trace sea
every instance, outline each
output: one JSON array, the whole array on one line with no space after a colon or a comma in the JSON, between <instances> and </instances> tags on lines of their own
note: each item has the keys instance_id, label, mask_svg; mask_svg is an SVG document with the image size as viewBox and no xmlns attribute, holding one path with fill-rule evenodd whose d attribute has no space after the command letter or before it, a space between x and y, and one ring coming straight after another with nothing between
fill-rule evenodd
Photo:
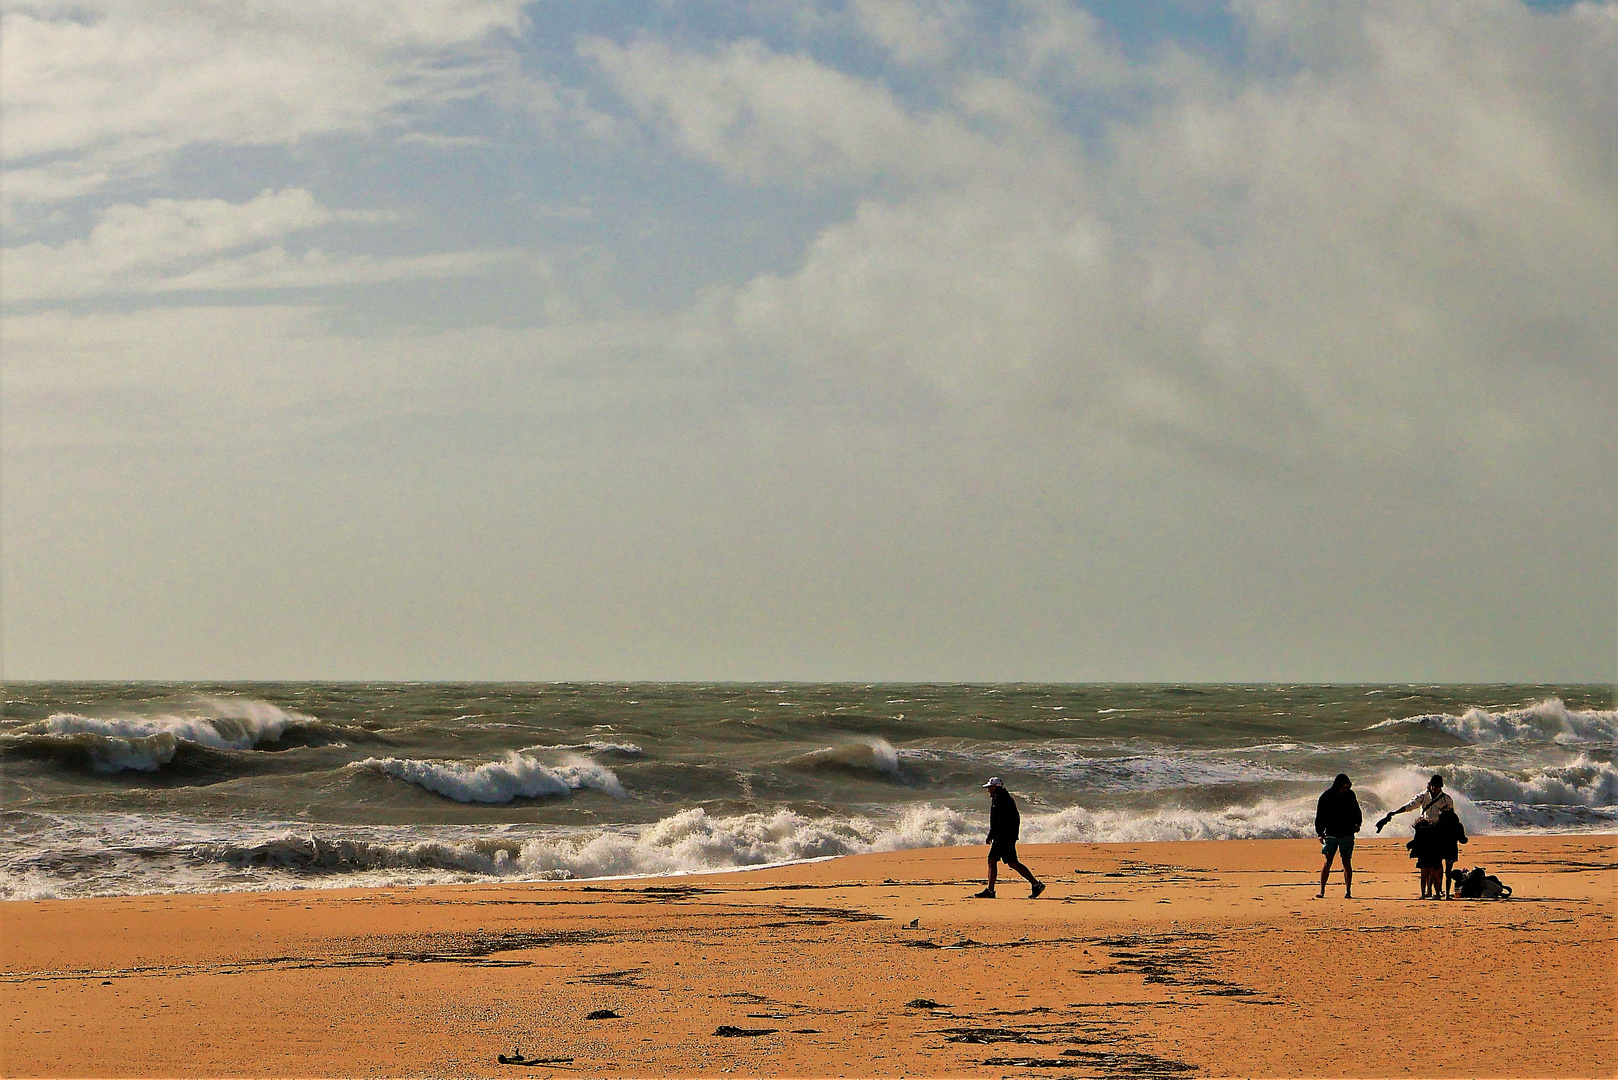
<instances>
[{"instance_id":1,"label":"sea","mask_svg":"<svg viewBox=\"0 0 1618 1080\"><path fill-rule=\"evenodd\" d=\"M1023 844L1311 837L1315 801L1339 771L1351 775L1368 822L1421 791L1432 772L1443 775L1472 834L1618 833L1618 719L1612 686L851 684L7 683L0 727L0 898L15 899L676 875L911 848L984 843L987 778L998 775L1021 803ZM1409 814L1384 835L1409 835Z\"/></svg>"}]
</instances>

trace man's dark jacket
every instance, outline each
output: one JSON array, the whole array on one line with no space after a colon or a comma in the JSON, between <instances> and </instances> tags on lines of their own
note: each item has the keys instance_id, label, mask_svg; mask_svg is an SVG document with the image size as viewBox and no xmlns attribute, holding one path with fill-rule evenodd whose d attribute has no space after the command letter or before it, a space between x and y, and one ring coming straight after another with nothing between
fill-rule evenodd
<instances>
[{"instance_id":1,"label":"man's dark jacket","mask_svg":"<svg viewBox=\"0 0 1618 1080\"><path fill-rule=\"evenodd\" d=\"M991 788L991 806L989 831L987 841L993 847L1001 847L1010 848L1016 844L1020 828L1020 814L1014 799L1002 788Z\"/></svg>"},{"instance_id":2,"label":"man's dark jacket","mask_svg":"<svg viewBox=\"0 0 1618 1080\"><path fill-rule=\"evenodd\" d=\"M1323 793L1319 799L1315 821L1315 830L1318 836L1350 837L1358 832L1362 824L1362 815L1355 793L1351 788L1340 792L1333 788Z\"/></svg>"}]
</instances>

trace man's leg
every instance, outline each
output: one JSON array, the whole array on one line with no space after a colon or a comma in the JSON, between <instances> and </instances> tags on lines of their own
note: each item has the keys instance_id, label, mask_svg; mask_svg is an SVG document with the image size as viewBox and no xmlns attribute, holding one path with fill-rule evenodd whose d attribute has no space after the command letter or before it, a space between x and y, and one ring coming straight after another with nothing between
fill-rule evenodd
<instances>
[{"instance_id":1,"label":"man's leg","mask_svg":"<svg viewBox=\"0 0 1618 1080\"><path fill-rule=\"evenodd\" d=\"M1020 861L1014 859L1006 859L1007 865L1028 881L1033 890L1035 897L1045 889L1043 885Z\"/></svg>"},{"instance_id":2,"label":"man's leg","mask_svg":"<svg viewBox=\"0 0 1618 1080\"><path fill-rule=\"evenodd\" d=\"M995 889L997 874L997 856L991 852L987 861L987 887L975 896L981 898L993 898L995 894Z\"/></svg>"},{"instance_id":3,"label":"man's leg","mask_svg":"<svg viewBox=\"0 0 1618 1080\"><path fill-rule=\"evenodd\" d=\"M1352 894L1352 876L1351 853L1347 850L1341 851L1342 857L1343 875L1345 883L1345 898L1351 898Z\"/></svg>"},{"instance_id":4,"label":"man's leg","mask_svg":"<svg viewBox=\"0 0 1618 1080\"><path fill-rule=\"evenodd\" d=\"M1326 855L1322 871L1321 870L1319 891L1317 893L1317 898L1323 898L1333 863L1335 853ZM1346 852L1345 854L1345 869L1347 865Z\"/></svg>"}]
</instances>

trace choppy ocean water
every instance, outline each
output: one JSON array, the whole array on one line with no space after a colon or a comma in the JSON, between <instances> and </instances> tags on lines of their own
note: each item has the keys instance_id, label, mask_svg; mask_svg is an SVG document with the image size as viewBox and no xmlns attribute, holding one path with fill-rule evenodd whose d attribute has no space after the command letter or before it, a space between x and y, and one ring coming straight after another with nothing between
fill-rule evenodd
<instances>
[{"instance_id":1,"label":"choppy ocean water","mask_svg":"<svg viewBox=\"0 0 1618 1080\"><path fill-rule=\"evenodd\" d=\"M912 847L981 843L988 805L978 785L1000 774L1022 803L1024 843L1310 836L1315 798L1339 770L1352 774L1368 818L1415 795L1433 770L1445 774L1468 829L1476 833L1618 831L1618 719L1611 686L389 684L8 684L0 735L0 899L668 874ZM1408 815L1389 834L1409 834Z\"/></svg>"}]
</instances>

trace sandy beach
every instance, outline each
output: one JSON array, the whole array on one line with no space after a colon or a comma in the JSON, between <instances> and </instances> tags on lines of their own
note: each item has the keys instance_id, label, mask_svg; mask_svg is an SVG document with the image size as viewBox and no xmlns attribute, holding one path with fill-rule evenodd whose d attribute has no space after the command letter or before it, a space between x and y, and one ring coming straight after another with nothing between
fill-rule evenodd
<instances>
[{"instance_id":1,"label":"sandy beach","mask_svg":"<svg viewBox=\"0 0 1618 1080\"><path fill-rule=\"evenodd\" d=\"M543 1075L1060 1076L1611 1076L1618 1072L1614 837L1474 837L1462 865L1483 864L1517 891L1509 902L1419 902L1416 876L1398 840L1361 841L1353 901L1335 876L1325 899L1316 899L1320 849L1308 840L1027 846L1024 859L1051 887L1035 902L1021 881L1002 882L998 900L970 899L982 876L984 848L918 849L747 872L653 880L142 897L6 903L1 909L6 1076L454 1076ZM518 1052L537 1065L500 1064Z\"/></svg>"}]
</instances>

